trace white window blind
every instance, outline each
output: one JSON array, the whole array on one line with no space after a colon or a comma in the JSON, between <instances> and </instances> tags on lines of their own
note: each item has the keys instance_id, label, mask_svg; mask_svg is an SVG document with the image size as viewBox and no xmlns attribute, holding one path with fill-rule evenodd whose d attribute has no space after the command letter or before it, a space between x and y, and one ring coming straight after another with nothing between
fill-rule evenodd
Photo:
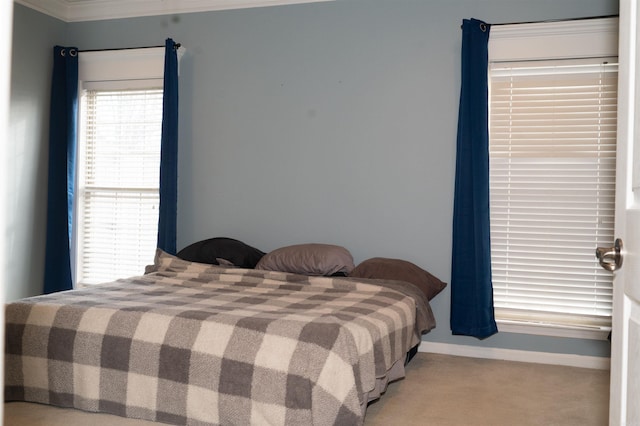
<instances>
[{"instance_id":1,"label":"white window blind","mask_svg":"<svg viewBox=\"0 0 640 426\"><path fill-rule=\"evenodd\" d=\"M596 246L608 246L613 241L616 139L617 59L593 59L498 63L490 64L490 181L492 270L496 319L575 327L606 328L610 326L612 295L612 275L599 266L594 255Z\"/></svg>"},{"instance_id":2,"label":"white window blind","mask_svg":"<svg viewBox=\"0 0 640 426\"><path fill-rule=\"evenodd\" d=\"M144 266L152 262L157 240L159 189L159 171L163 92L161 88L138 90L85 90L82 99L78 220L79 226L77 258L77 285L84 285L112 281L118 278L143 274Z\"/></svg>"}]
</instances>

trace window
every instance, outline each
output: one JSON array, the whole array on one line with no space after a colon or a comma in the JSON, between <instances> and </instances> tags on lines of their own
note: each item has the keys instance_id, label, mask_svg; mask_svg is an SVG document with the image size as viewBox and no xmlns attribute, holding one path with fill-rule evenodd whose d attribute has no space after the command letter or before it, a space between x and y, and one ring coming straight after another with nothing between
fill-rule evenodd
<instances>
[{"instance_id":1,"label":"window","mask_svg":"<svg viewBox=\"0 0 640 426\"><path fill-rule=\"evenodd\" d=\"M593 51L585 48L575 27L578 23L572 22L567 32L552 30L553 43L547 40L531 48L533 62L526 60L526 46L531 40L518 40L524 44L515 56L505 55L500 34L490 61L490 175L492 266L496 318L502 331L505 324L521 324L547 328L533 333L556 334L552 329L590 331L607 331L611 325L612 275L598 266L594 255L596 246L609 246L613 240L615 179L617 79L616 45L610 48ZM564 47L565 37L571 35L571 43L583 44L582 51ZM602 25L599 19L582 25ZM524 32L531 36L531 26Z\"/></svg>"},{"instance_id":2,"label":"window","mask_svg":"<svg viewBox=\"0 0 640 426\"><path fill-rule=\"evenodd\" d=\"M164 48L151 48L116 51L80 52L79 71L81 95L79 125L78 162L78 183L76 192L74 238L75 248L75 286L82 286L111 281L123 277L143 274L145 266L153 262L157 238L159 192L159 173L162 121Z\"/></svg>"},{"instance_id":3,"label":"window","mask_svg":"<svg viewBox=\"0 0 640 426\"><path fill-rule=\"evenodd\" d=\"M78 241L81 255L78 259L78 283L83 284L93 284L110 281L118 278L143 274L144 266L151 262L156 247L159 197L159 172L163 92L161 87L149 89L119 90L84 90L81 99L81 121L82 125L79 162L80 166L78 200Z\"/></svg>"}]
</instances>

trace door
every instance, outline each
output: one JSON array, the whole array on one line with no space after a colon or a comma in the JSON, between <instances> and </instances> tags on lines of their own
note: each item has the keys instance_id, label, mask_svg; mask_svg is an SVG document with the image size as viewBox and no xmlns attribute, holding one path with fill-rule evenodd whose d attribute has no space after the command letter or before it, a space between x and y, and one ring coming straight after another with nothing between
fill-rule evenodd
<instances>
[{"instance_id":1,"label":"door","mask_svg":"<svg viewBox=\"0 0 640 426\"><path fill-rule=\"evenodd\" d=\"M620 0L619 76L618 105L618 140L616 190L616 234L623 242L622 254L624 261L621 269L617 270L614 275L610 408L610 426L621 426L640 425L640 58L637 22L638 18L637 0Z\"/></svg>"},{"instance_id":2,"label":"door","mask_svg":"<svg viewBox=\"0 0 640 426\"><path fill-rule=\"evenodd\" d=\"M0 1L0 57L2 65L0 65L0 140L5 141L0 148L0 199L4 200L8 189L6 184L8 176L3 174L8 170L13 170L8 165L9 117L9 109L10 101L9 97L11 65L13 13L13 2ZM5 290L4 286L7 281L6 269L10 263L4 259L9 259L9 247L5 237L0 242L0 306L4 306ZM9 228L4 205L0 209L0 231L5 235L9 235ZM0 312L0 342L4 342L4 315ZM0 383L4 383L3 373L0 369ZM3 405L0 405L0 420L3 415ZM0 388L0 397L4 389Z\"/></svg>"}]
</instances>

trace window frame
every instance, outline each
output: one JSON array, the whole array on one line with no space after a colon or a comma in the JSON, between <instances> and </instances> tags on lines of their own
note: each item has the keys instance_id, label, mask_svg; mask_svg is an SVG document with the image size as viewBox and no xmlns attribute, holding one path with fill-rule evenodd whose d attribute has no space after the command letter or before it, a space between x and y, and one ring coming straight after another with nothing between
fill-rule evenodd
<instances>
[{"instance_id":1,"label":"window frame","mask_svg":"<svg viewBox=\"0 0 640 426\"><path fill-rule=\"evenodd\" d=\"M497 62L509 62L603 57L618 57L618 17L604 18L538 23L491 26L489 41L489 64ZM499 330L505 332L586 339L605 340L609 333L607 329L590 329L577 327L530 323L496 318Z\"/></svg>"}]
</instances>

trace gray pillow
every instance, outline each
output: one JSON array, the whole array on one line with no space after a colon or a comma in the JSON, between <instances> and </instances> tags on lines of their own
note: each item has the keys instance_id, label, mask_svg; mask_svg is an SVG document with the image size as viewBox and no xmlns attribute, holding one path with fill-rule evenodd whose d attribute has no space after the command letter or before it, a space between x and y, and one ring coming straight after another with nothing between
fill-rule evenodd
<instances>
[{"instance_id":1,"label":"gray pillow","mask_svg":"<svg viewBox=\"0 0 640 426\"><path fill-rule=\"evenodd\" d=\"M343 247L334 245L312 243L308 244L293 245L280 248L270 252L260 259L255 269L288 272L306 275L325 276L333 275L339 273L348 274L354 267L353 257L347 249Z\"/></svg>"}]
</instances>

